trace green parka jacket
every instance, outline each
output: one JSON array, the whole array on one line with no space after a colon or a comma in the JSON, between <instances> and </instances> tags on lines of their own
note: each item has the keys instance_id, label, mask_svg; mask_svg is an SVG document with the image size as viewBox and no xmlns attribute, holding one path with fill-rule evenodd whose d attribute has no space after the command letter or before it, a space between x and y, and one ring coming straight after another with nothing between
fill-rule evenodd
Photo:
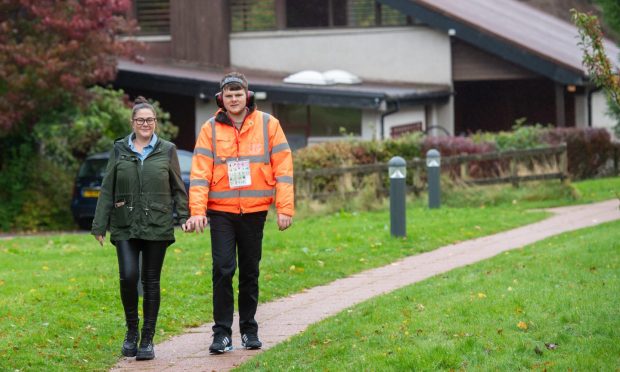
<instances>
[{"instance_id":1,"label":"green parka jacket","mask_svg":"<svg viewBox=\"0 0 620 372\"><path fill-rule=\"evenodd\" d=\"M185 223L188 217L188 204L186 190L182 179L175 144L158 138L152 152L141 162L139 158L128 146L129 137L116 140L108 162L97 205L92 227L92 234L105 236L106 230L110 230L112 244L119 240L138 239L174 242L173 206L175 206L180 224Z\"/></svg>"}]
</instances>

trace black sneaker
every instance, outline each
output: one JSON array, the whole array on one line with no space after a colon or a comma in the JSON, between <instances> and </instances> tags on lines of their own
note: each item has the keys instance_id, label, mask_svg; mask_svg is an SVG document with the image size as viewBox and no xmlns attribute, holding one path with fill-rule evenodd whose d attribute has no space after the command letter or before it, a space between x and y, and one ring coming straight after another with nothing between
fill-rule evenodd
<instances>
[{"instance_id":1,"label":"black sneaker","mask_svg":"<svg viewBox=\"0 0 620 372\"><path fill-rule=\"evenodd\" d=\"M258 334L251 334L247 333L249 334L243 334L241 340L242 338L241 346L247 349L259 349L262 347L262 343L259 339L257 335Z\"/></svg>"},{"instance_id":2,"label":"black sneaker","mask_svg":"<svg viewBox=\"0 0 620 372\"><path fill-rule=\"evenodd\" d=\"M221 335L214 335L214 339L213 342L209 348L210 354L221 354L225 352L233 350L232 342L229 336Z\"/></svg>"}]
</instances>

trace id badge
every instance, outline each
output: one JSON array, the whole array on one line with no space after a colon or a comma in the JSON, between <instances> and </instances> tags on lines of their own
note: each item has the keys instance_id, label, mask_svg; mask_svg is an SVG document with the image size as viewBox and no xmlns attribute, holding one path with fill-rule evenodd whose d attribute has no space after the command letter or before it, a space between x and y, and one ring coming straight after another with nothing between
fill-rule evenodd
<instances>
[{"instance_id":1,"label":"id badge","mask_svg":"<svg viewBox=\"0 0 620 372\"><path fill-rule=\"evenodd\" d=\"M250 186L251 184L250 162L247 158L246 160L228 160L227 163L228 172L229 184L231 188L237 188L241 187Z\"/></svg>"}]
</instances>

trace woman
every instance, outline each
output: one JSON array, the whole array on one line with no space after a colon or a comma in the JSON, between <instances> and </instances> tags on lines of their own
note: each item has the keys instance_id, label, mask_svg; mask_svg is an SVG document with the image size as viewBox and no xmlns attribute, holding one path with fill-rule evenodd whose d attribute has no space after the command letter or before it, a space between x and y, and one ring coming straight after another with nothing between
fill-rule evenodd
<instances>
[{"instance_id":1,"label":"woman","mask_svg":"<svg viewBox=\"0 0 620 372\"><path fill-rule=\"evenodd\" d=\"M175 145L159 138L155 132L157 125L156 110L142 97L137 97L132 112L132 134L115 141L104 177L92 227L92 233L102 246L108 226L111 233L110 241L116 246L120 278L120 292L126 320L127 332L122 348L122 355L130 357L136 356L137 360L154 359L153 341L160 302L160 276L167 247L174 242L173 213L173 201L176 208L179 221L183 227L187 217L187 194L181 176ZM138 301L139 255L142 251L143 323L140 339L138 332Z\"/></svg>"}]
</instances>

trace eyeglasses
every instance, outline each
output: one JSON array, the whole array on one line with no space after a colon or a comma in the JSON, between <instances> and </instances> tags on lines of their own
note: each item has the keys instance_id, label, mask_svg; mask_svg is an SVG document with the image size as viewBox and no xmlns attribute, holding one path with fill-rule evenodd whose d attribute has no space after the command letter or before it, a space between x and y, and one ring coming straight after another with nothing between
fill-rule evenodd
<instances>
[{"instance_id":1,"label":"eyeglasses","mask_svg":"<svg viewBox=\"0 0 620 372\"><path fill-rule=\"evenodd\" d=\"M149 117L147 118L134 118L133 121L137 124L142 126L146 124L150 126L154 125L156 123L157 119L154 117Z\"/></svg>"}]
</instances>

